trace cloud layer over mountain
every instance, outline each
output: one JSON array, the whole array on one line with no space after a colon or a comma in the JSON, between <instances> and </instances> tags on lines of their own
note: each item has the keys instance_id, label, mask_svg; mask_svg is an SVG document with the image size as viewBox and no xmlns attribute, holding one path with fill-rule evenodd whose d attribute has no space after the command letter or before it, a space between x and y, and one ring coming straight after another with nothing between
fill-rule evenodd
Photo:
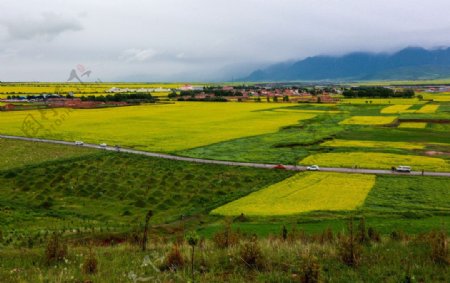
<instances>
[{"instance_id":1,"label":"cloud layer over mountain","mask_svg":"<svg viewBox=\"0 0 450 283\"><path fill-rule=\"evenodd\" d=\"M199 0L114 0L110 1L90 0L68 1L40 0L2 0L0 7L0 81L30 80L55 81L65 80L70 70L78 64L83 64L93 71L93 79L99 78L105 81L126 79L131 80L161 81L172 80L200 81L209 80L228 80L246 75L251 71L278 62L301 59L320 54L339 55L354 51L393 52L408 46L419 46L430 48L440 46L450 46L450 18L447 14L450 7L450 2L443 0L420 1L416 0L380 1L328 0L217 0L213 1Z\"/></svg>"}]
</instances>

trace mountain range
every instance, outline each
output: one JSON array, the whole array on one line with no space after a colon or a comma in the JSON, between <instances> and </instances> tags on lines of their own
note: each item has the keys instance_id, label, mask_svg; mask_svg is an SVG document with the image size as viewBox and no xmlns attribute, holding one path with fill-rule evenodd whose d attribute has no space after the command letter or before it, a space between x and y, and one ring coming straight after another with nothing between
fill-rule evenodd
<instances>
[{"instance_id":1,"label":"mountain range","mask_svg":"<svg viewBox=\"0 0 450 283\"><path fill-rule=\"evenodd\" d=\"M280 63L272 65L264 69L256 70L246 77L241 79L241 81L334 81L397 80L436 79L450 77L450 47L431 50L417 47L409 47L394 53L379 53L357 52L351 53L341 56L319 56L309 57L300 61Z\"/></svg>"}]
</instances>

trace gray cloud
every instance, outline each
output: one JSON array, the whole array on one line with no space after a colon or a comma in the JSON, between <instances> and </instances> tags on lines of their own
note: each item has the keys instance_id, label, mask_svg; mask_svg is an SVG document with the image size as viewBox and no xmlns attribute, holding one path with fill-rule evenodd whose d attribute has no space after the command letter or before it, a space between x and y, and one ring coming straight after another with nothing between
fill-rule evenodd
<instances>
[{"instance_id":1,"label":"gray cloud","mask_svg":"<svg viewBox=\"0 0 450 283\"><path fill-rule=\"evenodd\" d=\"M93 76L104 81L120 79L153 81L172 80L228 80L244 75L255 69L272 63L299 59L320 54L337 55L354 51L390 52L409 46L418 46L429 48L440 46L450 46L450 18L447 14L450 7L449 0L357 0L151 0L111 0L106 2L101 0L58 1L52 0L1 0L0 8L0 80L65 80L68 71L78 64L89 66L93 72Z\"/></svg>"},{"instance_id":2,"label":"gray cloud","mask_svg":"<svg viewBox=\"0 0 450 283\"><path fill-rule=\"evenodd\" d=\"M43 12L38 18L29 18L26 16L21 17L18 19L10 20L2 23L8 33L10 39L29 40L33 39L42 40L51 40L63 33L69 31L78 31L82 30L82 25L76 18L69 18L50 12Z\"/></svg>"}]
</instances>

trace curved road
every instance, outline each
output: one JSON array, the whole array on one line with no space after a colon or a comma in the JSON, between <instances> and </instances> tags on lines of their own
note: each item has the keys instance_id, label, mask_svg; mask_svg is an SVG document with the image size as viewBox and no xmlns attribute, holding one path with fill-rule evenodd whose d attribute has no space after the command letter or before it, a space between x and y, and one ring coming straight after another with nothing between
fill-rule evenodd
<instances>
[{"instance_id":1,"label":"curved road","mask_svg":"<svg viewBox=\"0 0 450 283\"><path fill-rule=\"evenodd\" d=\"M99 145L84 143L83 147L112 151L116 151L153 157L166 159L200 163L225 165L230 166L236 166L271 169L273 169L278 165L272 164L256 163L238 162L215 160L195 158L185 157L167 154L158 153L122 148L123 147L118 148L110 146L103 147ZM321 167L320 171L330 172L347 173L375 174L396 175L422 175L422 172L418 171L414 171L410 173L403 173L393 172L390 170L366 169L336 168L326 167ZM1 138L37 142L60 144L74 146L80 146L72 142L34 138L22 137L18 136L0 135ZM428 176L450 177L450 172L424 172L423 175ZM306 166L286 165L282 165L286 170L297 171L306 171Z\"/></svg>"}]
</instances>

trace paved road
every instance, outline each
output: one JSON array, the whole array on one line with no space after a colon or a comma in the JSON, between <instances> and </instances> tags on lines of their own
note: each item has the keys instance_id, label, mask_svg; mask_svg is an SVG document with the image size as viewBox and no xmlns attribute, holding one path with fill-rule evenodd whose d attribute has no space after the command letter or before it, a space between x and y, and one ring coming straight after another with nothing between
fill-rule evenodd
<instances>
[{"instance_id":1,"label":"paved road","mask_svg":"<svg viewBox=\"0 0 450 283\"><path fill-rule=\"evenodd\" d=\"M199 163L214 164L233 166L237 166L259 168L272 169L278 165L274 164L256 163L238 162L215 160L195 158L185 157L167 154L158 153L122 148L123 147L118 148L111 146L102 147L102 146L95 144L89 144L85 143L82 147L92 148L102 150L126 152L127 153L142 155L159 158ZM361 169L341 168L321 167L320 170L327 172L350 173L373 174L398 175L422 175L422 172L418 171L414 171L410 173L400 173L389 170ZM74 142L33 138L14 136L0 135L0 138L20 140L28 141L49 143L76 146ZM423 175L428 176L450 177L450 172L424 172ZM306 167L304 166L288 165L282 165L286 170L299 171L305 171Z\"/></svg>"}]
</instances>

